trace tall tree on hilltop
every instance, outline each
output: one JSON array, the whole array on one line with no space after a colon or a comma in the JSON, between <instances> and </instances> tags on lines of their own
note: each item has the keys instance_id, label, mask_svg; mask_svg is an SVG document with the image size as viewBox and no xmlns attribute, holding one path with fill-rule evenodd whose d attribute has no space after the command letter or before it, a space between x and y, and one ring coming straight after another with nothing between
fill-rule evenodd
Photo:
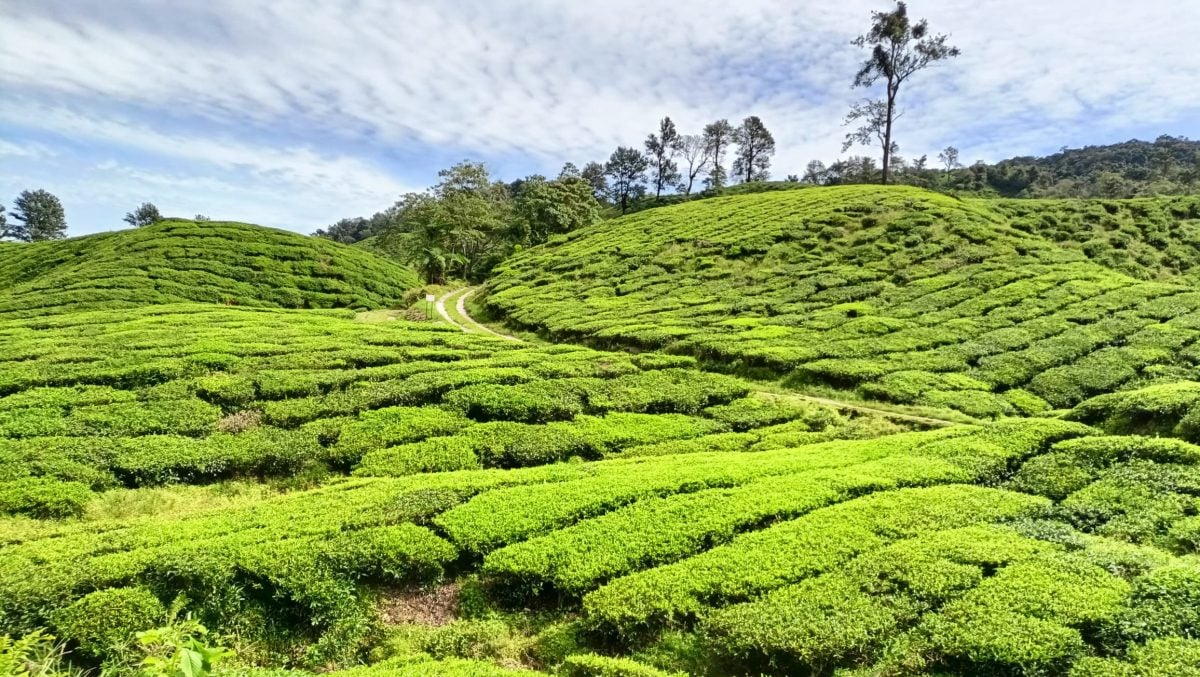
<instances>
[{"instance_id":1,"label":"tall tree on hilltop","mask_svg":"<svg viewBox=\"0 0 1200 677\"><path fill-rule=\"evenodd\" d=\"M15 210L11 215L14 220L21 223L6 225L2 236L26 242L61 239L66 236L66 224L64 211L61 203L57 197L45 190L39 189L34 191L24 190L14 202Z\"/></svg>"},{"instance_id":2,"label":"tall tree on hilltop","mask_svg":"<svg viewBox=\"0 0 1200 677\"><path fill-rule=\"evenodd\" d=\"M924 18L915 24L909 20L906 2L897 2L896 8L890 12L873 12L871 30L852 41L855 46L872 48L871 56L863 63L853 82L854 87L870 87L882 79L886 87L883 99L855 104L846 120L847 124L857 121L862 123L857 131L847 136L847 143L868 143L873 136L878 138L883 151L882 168L882 184L888 184L892 153L896 146L893 136L894 124L898 116L897 102L900 88L911 76L935 62L959 56L961 50L947 44L948 36L942 34L932 35Z\"/></svg>"},{"instance_id":3,"label":"tall tree on hilltop","mask_svg":"<svg viewBox=\"0 0 1200 677\"><path fill-rule=\"evenodd\" d=\"M738 148L733 165L733 174L746 183L765 180L769 177L770 157L775 153L775 142L772 135L757 116L748 116L733 134L733 141L737 144Z\"/></svg>"},{"instance_id":4,"label":"tall tree on hilltop","mask_svg":"<svg viewBox=\"0 0 1200 677\"><path fill-rule=\"evenodd\" d=\"M602 204L607 200L608 190L607 178L605 174L605 167L601 163L595 162L588 162L580 172L581 177L591 186L594 198Z\"/></svg>"},{"instance_id":5,"label":"tall tree on hilltop","mask_svg":"<svg viewBox=\"0 0 1200 677\"><path fill-rule=\"evenodd\" d=\"M143 227L151 225L162 220L162 216L156 206L151 203L147 202L142 204L133 211L127 213L123 220L132 226L137 227Z\"/></svg>"},{"instance_id":6,"label":"tall tree on hilltop","mask_svg":"<svg viewBox=\"0 0 1200 677\"><path fill-rule=\"evenodd\" d=\"M0 205L0 238L7 237L7 216L5 212L5 207L2 205Z\"/></svg>"},{"instance_id":7,"label":"tall tree on hilltop","mask_svg":"<svg viewBox=\"0 0 1200 677\"><path fill-rule=\"evenodd\" d=\"M953 146L948 146L938 153L938 160L943 163L946 171L949 172L962 166L959 160L959 150Z\"/></svg>"},{"instance_id":8,"label":"tall tree on hilltop","mask_svg":"<svg viewBox=\"0 0 1200 677\"><path fill-rule=\"evenodd\" d=\"M677 164L673 158L678 149L679 135L673 122L669 117L664 117L660 122L658 135L653 133L648 136L644 145L650 164L651 180L654 187L656 200L660 197L664 187L669 187L680 178Z\"/></svg>"},{"instance_id":9,"label":"tall tree on hilltop","mask_svg":"<svg viewBox=\"0 0 1200 677\"><path fill-rule=\"evenodd\" d=\"M718 189L724 187L726 180L726 173L722 163L729 146L733 140L734 129L727 119L721 119L705 126L703 133L707 151L711 160L712 167L706 180L706 186L711 189Z\"/></svg>"},{"instance_id":10,"label":"tall tree on hilltop","mask_svg":"<svg viewBox=\"0 0 1200 677\"><path fill-rule=\"evenodd\" d=\"M678 145L680 155L686 163L686 170L682 171L681 180L678 189L686 195L690 195L697 177L703 174L711 159L703 135L687 134L680 137Z\"/></svg>"},{"instance_id":11,"label":"tall tree on hilltop","mask_svg":"<svg viewBox=\"0 0 1200 677\"><path fill-rule=\"evenodd\" d=\"M645 194L645 174L649 166L649 160L635 148L618 147L605 166L605 174L609 180L609 194L613 203L620 207L622 214L626 213L630 201Z\"/></svg>"}]
</instances>

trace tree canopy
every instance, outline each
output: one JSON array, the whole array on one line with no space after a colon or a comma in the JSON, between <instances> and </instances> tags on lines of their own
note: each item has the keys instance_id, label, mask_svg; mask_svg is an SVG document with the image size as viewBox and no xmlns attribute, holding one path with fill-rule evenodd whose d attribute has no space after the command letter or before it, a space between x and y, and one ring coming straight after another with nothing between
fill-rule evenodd
<instances>
[{"instance_id":1,"label":"tree canopy","mask_svg":"<svg viewBox=\"0 0 1200 677\"><path fill-rule=\"evenodd\" d=\"M707 187L711 189L718 189L724 186L726 182L726 173L723 163L724 157L733 141L734 129L727 119L721 119L704 126L703 135L708 155L711 161L711 169L705 182Z\"/></svg>"},{"instance_id":2,"label":"tree canopy","mask_svg":"<svg viewBox=\"0 0 1200 677\"><path fill-rule=\"evenodd\" d=\"M0 236L26 242L60 239L65 238L67 226L63 206L57 197L43 189L23 191L14 202L14 210L11 215L14 223L5 223Z\"/></svg>"},{"instance_id":3,"label":"tree canopy","mask_svg":"<svg viewBox=\"0 0 1200 677\"><path fill-rule=\"evenodd\" d=\"M640 197L645 193L646 172L649 166L649 160L635 148L627 147L618 147L605 165L605 174L609 181L609 196L611 201L620 208L622 213L626 212L631 201Z\"/></svg>"},{"instance_id":4,"label":"tree canopy","mask_svg":"<svg viewBox=\"0 0 1200 677\"><path fill-rule=\"evenodd\" d=\"M658 134L653 133L648 136L644 144L650 167L650 179L655 191L655 198L660 197L664 188L668 188L676 183L680 177L677 164L673 159L679 149L680 136L673 122L669 117L665 117L660 122Z\"/></svg>"},{"instance_id":5,"label":"tree canopy","mask_svg":"<svg viewBox=\"0 0 1200 677\"><path fill-rule=\"evenodd\" d=\"M775 140L758 116L748 116L733 133L733 141L738 147L732 168L735 176L743 182L764 181L769 178L770 158L775 152Z\"/></svg>"},{"instance_id":6,"label":"tree canopy","mask_svg":"<svg viewBox=\"0 0 1200 677\"><path fill-rule=\"evenodd\" d=\"M853 40L854 45L871 49L871 54L862 64L855 76L853 86L857 88L868 88L883 80L885 87L882 98L867 100L853 106L846 119L847 124L860 124L856 130L847 135L845 150L856 143L865 145L877 140L882 149L882 183L888 183L891 170L891 157L899 149L894 139L894 123L899 116L898 99L900 88L911 76L935 62L959 56L959 49L947 44L948 36L931 34L926 20L909 21L906 2L900 1L891 12L872 11L872 23L868 32Z\"/></svg>"},{"instance_id":7,"label":"tree canopy","mask_svg":"<svg viewBox=\"0 0 1200 677\"><path fill-rule=\"evenodd\" d=\"M151 203L147 202L142 204L134 210L126 214L123 220L132 226L137 227L143 227L151 225L162 220L162 216L156 206Z\"/></svg>"}]
</instances>

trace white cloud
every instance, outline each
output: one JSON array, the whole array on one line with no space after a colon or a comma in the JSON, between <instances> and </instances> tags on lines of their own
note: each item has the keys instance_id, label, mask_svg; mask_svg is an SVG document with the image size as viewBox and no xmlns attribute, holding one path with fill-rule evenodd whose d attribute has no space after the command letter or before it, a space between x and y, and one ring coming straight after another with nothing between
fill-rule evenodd
<instances>
[{"instance_id":1,"label":"white cloud","mask_svg":"<svg viewBox=\"0 0 1200 677\"><path fill-rule=\"evenodd\" d=\"M40 143L28 142L16 143L0 139L0 157L19 158L26 161L43 159L52 157L57 154L52 148Z\"/></svg>"},{"instance_id":2,"label":"white cloud","mask_svg":"<svg viewBox=\"0 0 1200 677\"><path fill-rule=\"evenodd\" d=\"M0 86L38 104L34 113L6 109L10 124L85 137L237 170L305 190L347 191L356 201L399 191L401 183L432 183L432 167L417 167L428 179L402 181L380 167L378 159L393 151L407 157L433 149L457 157L523 158L530 171L605 157L616 144L637 144L666 113L688 130L719 117L762 116L778 139L777 174L799 171L807 160L838 155L846 104L862 95L847 87L860 54L847 43L885 2L780 3L775 0L699 0L683 5L665 0L611 0L602 3L538 0L516 2L360 0L356 2L217 0L191 5L162 0L86 3L70 0L0 5ZM1200 73L1193 37L1200 33L1200 12L1177 0L926 0L911 8L964 50L962 58L920 75L909 85L900 135L903 154L920 154L954 142L970 160L1028 153L1136 127L1149 127L1200 114L1194 89ZM216 137L185 132L193 122ZM100 112L121 109L125 119Z\"/></svg>"},{"instance_id":3,"label":"white cloud","mask_svg":"<svg viewBox=\"0 0 1200 677\"><path fill-rule=\"evenodd\" d=\"M247 170L260 178L276 180L294 186L319 191L336 189L352 200L364 198L385 199L408 188L377 168L355 158L323 155L308 147L278 147L255 145L228 138L161 133L130 120L94 118L58 108L0 103L0 122L27 127L35 127L67 137L100 141L122 147L195 162L206 163L228 170Z\"/></svg>"}]
</instances>

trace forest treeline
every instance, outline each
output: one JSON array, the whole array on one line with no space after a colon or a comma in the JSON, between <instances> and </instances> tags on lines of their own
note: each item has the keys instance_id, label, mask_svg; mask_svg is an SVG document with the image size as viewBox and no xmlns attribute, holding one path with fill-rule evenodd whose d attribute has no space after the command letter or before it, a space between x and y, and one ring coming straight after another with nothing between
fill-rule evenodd
<instances>
[{"instance_id":1,"label":"forest treeline","mask_svg":"<svg viewBox=\"0 0 1200 677\"><path fill-rule=\"evenodd\" d=\"M704 197L814 185L880 184L883 173L874 157L854 156L829 163L811 161L802 174L789 174L783 181L769 181L770 154L735 153L734 169L758 166L748 175L735 171L732 184L724 166L704 157L704 140L714 138L707 130L729 124L723 120L706 127L706 134L671 136L675 126L667 117L646 141L647 148L661 148L662 140L683 139L682 147L700 146L691 160L677 152L657 155L630 147L619 147L607 163L589 162L581 169L568 162L555 179L534 175L508 183L493 178L483 163L464 162L439 173L441 182L423 193L405 195L392 206L369 217L345 218L313 234L348 244L374 238L372 245L419 268L429 281L440 281L448 276L479 280L516 248L534 245L606 217ZM890 183L913 185L951 194L1027 198L1122 198L1193 193L1200 189L1200 141L1163 135L1152 142L1133 140L1111 145L1066 149L1045 157L1017 157L990 164L981 161L965 166L953 146L941 151L933 163L925 156L911 160L892 154ZM765 139L771 134L762 125Z\"/></svg>"},{"instance_id":2,"label":"forest treeline","mask_svg":"<svg viewBox=\"0 0 1200 677\"><path fill-rule=\"evenodd\" d=\"M911 161L897 155L892 157L892 174L894 182L924 187L944 192L1016 198L1126 198L1186 194L1200 190L1200 141L1164 135L1152 142L1133 140L1115 144L1071 149L1064 147L1058 152L1044 157L1020 156L991 164L979 161L968 166L960 162L958 150L952 146L945 149L932 162L926 155ZM826 164L820 161L810 162L799 181L815 185L833 185L879 183L882 172L875 158L856 156Z\"/></svg>"}]
</instances>

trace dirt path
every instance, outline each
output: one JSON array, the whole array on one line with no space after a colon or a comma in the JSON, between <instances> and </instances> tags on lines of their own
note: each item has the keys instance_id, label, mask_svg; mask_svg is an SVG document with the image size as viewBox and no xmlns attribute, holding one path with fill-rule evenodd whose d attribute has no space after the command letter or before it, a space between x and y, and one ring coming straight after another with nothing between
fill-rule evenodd
<instances>
[{"instance_id":1,"label":"dirt path","mask_svg":"<svg viewBox=\"0 0 1200 677\"><path fill-rule=\"evenodd\" d=\"M486 333L509 341L522 342L522 340L514 336L498 332L476 321L468 315L465 305L467 298L474 295L478 291L479 287L468 287L457 297L456 308L459 317L468 328L468 331L473 331L473 333Z\"/></svg>"},{"instance_id":2,"label":"dirt path","mask_svg":"<svg viewBox=\"0 0 1200 677\"><path fill-rule=\"evenodd\" d=\"M754 390L761 396L769 398L801 400L826 406L840 410L864 413L926 425L942 427L964 424L960 422L880 409L861 404L813 396L792 393L783 394L762 390ZM438 312L445 321L467 333L488 334L512 341L522 341L519 338L497 332L471 318L466 309L466 299L478 291L479 287L468 287L448 292L436 301L436 307ZM445 303L453 299L456 318L447 310Z\"/></svg>"},{"instance_id":3,"label":"dirt path","mask_svg":"<svg viewBox=\"0 0 1200 677\"><path fill-rule=\"evenodd\" d=\"M814 396L795 394L781 394L767 391L757 390L755 392L768 398L801 400L818 404L841 410L846 410L877 415L890 418L941 427L960 425L965 425L965 423L880 409L860 404Z\"/></svg>"},{"instance_id":4,"label":"dirt path","mask_svg":"<svg viewBox=\"0 0 1200 677\"><path fill-rule=\"evenodd\" d=\"M461 330L461 331L470 333L468 329L454 320L447 311L445 303L448 298L456 292L450 291L435 300L435 307L437 312L445 322Z\"/></svg>"},{"instance_id":5,"label":"dirt path","mask_svg":"<svg viewBox=\"0 0 1200 677\"><path fill-rule=\"evenodd\" d=\"M479 291L479 286L456 289L446 293L436 299L435 306L438 313L444 321L466 333L490 335L510 341L522 342L519 338L498 332L474 320L468 313L466 309L466 299ZM447 303L453 304L448 309Z\"/></svg>"}]
</instances>

